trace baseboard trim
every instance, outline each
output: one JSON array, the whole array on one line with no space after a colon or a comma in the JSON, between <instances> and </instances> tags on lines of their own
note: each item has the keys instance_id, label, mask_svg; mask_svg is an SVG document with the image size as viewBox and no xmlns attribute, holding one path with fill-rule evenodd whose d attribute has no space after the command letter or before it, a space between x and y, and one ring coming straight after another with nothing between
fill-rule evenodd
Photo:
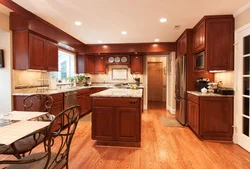
<instances>
[{"instance_id":1,"label":"baseboard trim","mask_svg":"<svg viewBox=\"0 0 250 169\"><path fill-rule=\"evenodd\" d=\"M176 110L177 109L174 109L168 105L167 108L167 109L171 114L175 114Z\"/></svg>"},{"instance_id":2,"label":"baseboard trim","mask_svg":"<svg viewBox=\"0 0 250 169\"><path fill-rule=\"evenodd\" d=\"M144 104L143 107L144 110L147 110L147 104Z\"/></svg>"},{"instance_id":3,"label":"baseboard trim","mask_svg":"<svg viewBox=\"0 0 250 169\"><path fill-rule=\"evenodd\" d=\"M238 144L238 135L237 134L233 134L233 143Z\"/></svg>"}]
</instances>

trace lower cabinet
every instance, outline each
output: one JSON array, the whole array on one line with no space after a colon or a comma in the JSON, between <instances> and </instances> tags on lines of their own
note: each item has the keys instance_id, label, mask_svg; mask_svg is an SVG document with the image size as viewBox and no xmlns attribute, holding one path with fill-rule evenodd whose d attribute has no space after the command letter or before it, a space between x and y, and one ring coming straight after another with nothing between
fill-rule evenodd
<instances>
[{"instance_id":1,"label":"lower cabinet","mask_svg":"<svg viewBox=\"0 0 250 169\"><path fill-rule=\"evenodd\" d=\"M116 110L116 140L125 141L136 141L140 139L139 136L140 128L138 127L140 123L140 120L139 115L137 112L140 110L137 108L131 108L121 107L117 107Z\"/></svg>"},{"instance_id":2,"label":"lower cabinet","mask_svg":"<svg viewBox=\"0 0 250 169\"><path fill-rule=\"evenodd\" d=\"M80 116L81 115L88 113L91 109L91 103L89 89L84 89L77 91L77 106L78 104L81 108L81 112Z\"/></svg>"},{"instance_id":3,"label":"lower cabinet","mask_svg":"<svg viewBox=\"0 0 250 169\"><path fill-rule=\"evenodd\" d=\"M131 146L139 147L141 139L141 107L140 102L141 104L141 99L119 98L95 98L91 98L93 103L92 112L92 139L97 140L97 144L108 145Z\"/></svg>"},{"instance_id":4,"label":"lower cabinet","mask_svg":"<svg viewBox=\"0 0 250 169\"><path fill-rule=\"evenodd\" d=\"M95 124L93 125L92 126L92 139L97 140L115 140L115 132L116 128L114 127L115 125L115 108L111 107L96 107L92 109L92 113L93 111L94 113L92 117L92 124Z\"/></svg>"},{"instance_id":5,"label":"lower cabinet","mask_svg":"<svg viewBox=\"0 0 250 169\"><path fill-rule=\"evenodd\" d=\"M188 94L188 102L187 106L188 114L188 124L190 128L194 131L196 135L202 139L207 140L232 141L233 131L232 124L233 126L233 97L221 96L222 97L214 96L202 96L200 97Z\"/></svg>"}]
</instances>

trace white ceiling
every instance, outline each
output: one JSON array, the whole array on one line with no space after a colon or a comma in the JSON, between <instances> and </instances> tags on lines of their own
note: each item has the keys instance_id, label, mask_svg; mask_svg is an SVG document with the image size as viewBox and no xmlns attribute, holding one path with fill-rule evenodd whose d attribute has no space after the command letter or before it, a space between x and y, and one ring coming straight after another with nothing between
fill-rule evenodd
<instances>
[{"instance_id":1,"label":"white ceiling","mask_svg":"<svg viewBox=\"0 0 250 169\"><path fill-rule=\"evenodd\" d=\"M149 42L153 42L157 37L162 42L174 42L182 32L187 28L191 28L205 15L232 14L240 8L249 2L249 0L12 0L26 9L37 15L61 29L83 42L87 44L96 44L98 40L102 40L105 43L126 43ZM160 23L159 21L162 16L169 20L165 23ZM175 25L181 25L180 30L174 30L171 28ZM77 27L74 23L76 21L81 21L82 25ZM128 32L126 36L120 33L124 30Z\"/></svg>"}]
</instances>

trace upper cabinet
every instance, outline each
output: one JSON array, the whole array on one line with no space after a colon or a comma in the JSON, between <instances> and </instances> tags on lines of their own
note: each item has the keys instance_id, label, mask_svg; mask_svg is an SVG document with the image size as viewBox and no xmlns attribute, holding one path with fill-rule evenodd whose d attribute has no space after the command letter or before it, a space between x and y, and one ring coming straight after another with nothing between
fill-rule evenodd
<instances>
[{"instance_id":1,"label":"upper cabinet","mask_svg":"<svg viewBox=\"0 0 250 169\"><path fill-rule=\"evenodd\" d=\"M106 72L105 55L81 55L79 56L78 57L78 62L77 60L78 66L78 73L82 73L97 74L105 74Z\"/></svg>"},{"instance_id":2,"label":"upper cabinet","mask_svg":"<svg viewBox=\"0 0 250 169\"><path fill-rule=\"evenodd\" d=\"M187 38L186 33L182 34L181 36L177 41L177 57L180 56L186 55L187 53Z\"/></svg>"},{"instance_id":3,"label":"upper cabinet","mask_svg":"<svg viewBox=\"0 0 250 169\"><path fill-rule=\"evenodd\" d=\"M194 53L196 53L205 49L205 22L203 19L203 21L199 23L195 28L194 26L193 33L193 49Z\"/></svg>"},{"instance_id":4,"label":"upper cabinet","mask_svg":"<svg viewBox=\"0 0 250 169\"><path fill-rule=\"evenodd\" d=\"M131 58L131 74L143 74L143 55L132 55Z\"/></svg>"},{"instance_id":5,"label":"upper cabinet","mask_svg":"<svg viewBox=\"0 0 250 169\"><path fill-rule=\"evenodd\" d=\"M28 32L29 31L14 31L13 34L13 66L14 69L26 70L27 69L43 70L52 71L58 71L58 48L57 44L51 41L45 39L41 37Z\"/></svg>"},{"instance_id":6,"label":"upper cabinet","mask_svg":"<svg viewBox=\"0 0 250 169\"><path fill-rule=\"evenodd\" d=\"M193 53L197 53L201 51L205 50L206 55L205 64L205 70L209 71L218 70L234 70L234 45L233 47L234 41L234 19L232 15L223 15L221 16L206 16L194 27L193 32Z\"/></svg>"}]
</instances>

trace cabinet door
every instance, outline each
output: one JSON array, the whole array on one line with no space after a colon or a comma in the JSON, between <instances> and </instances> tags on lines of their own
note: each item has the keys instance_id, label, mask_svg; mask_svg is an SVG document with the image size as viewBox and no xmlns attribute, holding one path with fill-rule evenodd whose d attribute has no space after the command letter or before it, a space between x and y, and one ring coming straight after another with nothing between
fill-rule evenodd
<instances>
[{"instance_id":1,"label":"cabinet door","mask_svg":"<svg viewBox=\"0 0 250 169\"><path fill-rule=\"evenodd\" d=\"M45 70L45 52L46 40L38 36L31 34L29 34L29 68L32 69Z\"/></svg>"},{"instance_id":2,"label":"cabinet door","mask_svg":"<svg viewBox=\"0 0 250 169\"><path fill-rule=\"evenodd\" d=\"M198 135L199 133L199 128L200 130L199 123L199 105L194 103L192 105L192 110L193 118L192 122L193 120L192 127L193 125L193 129Z\"/></svg>"},{"instance_id":3,"label":"cabinet door","mask_svg":"<svg viewBox=\"0 0 250 169\"><path fill-rule=\"evenodd\" d=\"M95 56L95 73L100 74L105 74L106 72L105 60L105 56Z\"/></svg>"},{"instance_id":4,"label":"cabinet door","mask_svg":"<svg viewBox=\"0 0 250 169\"><path fill-rule=\"evenodd\" d=\"M47 41L46 47L45 62L45 66L48 71L58 71L58 48L57 44L49 41Z\"/></svg>"},{"instance_id":5,"label":"cabinet door","mask_svg":"<svg viewBox=\"0 0 250 169\"><path fill-rule=\"evenodd\" d=\"M193 38L194 36L193 40L194 42L193 41L194 47L194 53L196 53L200 51L204 50L206 45L205 44L205 21L202 21L199 25L194 28L193 33L194 33Z\"/></svg>"},{"instance_id":6,"label":"cabinet door","mask_svg":"<svg viewBox=\"0 0 250 169\"><path fill-rule=\"evenodd\" d=\"M58 102L54 102L53 106L52 106L50 114L55 115L55 116L62 112L64 108L63 105L63 101L56 101ZM60 123L64 125L66 125L66 121L65 123L64 119L59 119L58 118L57 123L53 123L55 124ZM52 125L52 129L53 131L59 129L59 126L57 125L53 126Z\"/></svg>"},{"instance_id":7,"label":"cabinet door","mask_svg":"<svg viewBox=\"0 0 250 169\"><path fill-rule=\"evenodd\" d=\"M201 115L200 122L200 133L203 139L213 139L228 140L232 141L233 129L232 127L233 123L233 97L202 97L200 100L200 117Z\"/></svg>"},{"instance_id":8,"label":"cabinet door","mask_svg":"<svg viewBox=\"0 0 250 169\"><path fill-rule=\"evenodd\" d=\"M181 56L181 40L180 38L177 42L177 57L180 56Z\"/></svg>"},{"instance_id":9,"label":"cabinet door","mask_svg":"<svg viewBox=\"0 0 250 169\"><path fill-rule=\"evenodd\" d=\"M193 128L193 121L194 117L193 108L193 103L192 102L188 100L187 109L187 114L188 112L187 118L188 116L188 122L187 122L190 127Z\"/></svg>"},{"instance_id":10,"label":"cabinet door","mask_svg":"<svg viewBox=\"0 0 250 169\"><path fill-rule=\"evenodd\" d=\"M207 66L207 70L234 70L234 45L233 47L234 41L234 18L225 18L223 19L208 19L206 22L206 28L207 44L206 48Z\"/></svg>"},{"instance_id":11,"label":"cabinet door","mask_svg":"<svg viewBox=\"0 0 250 169\"><path fill-rule=\"evenodd\" d=\"M139 56L135 55L137 56L131 56L131 74L143 74L143 56Z\"/></svg>"},{"instance_id":12,"label":"cabinet door","mask_svg":"<svg viewBox=\"0 0 250 169\"><path fill-rule=\"evenodd\" d=\"M185 33L182 38L181 41L181 55L186 55L187 53L187 38L186 33Z\"/></svg>"},{"instance_id":13,"label":"cabinet door","mask_svg":"<svg viewBox=\"0 0 250 169\"><path fill-rule=\"evenodd\" d=\"M97 140L115 140L115 114L115 108L111 107L96 107L92 109L92 139Z\"/></svg>"},{"instance_id":14,"label":"cabinet door","mask_svg":"<svg viewBox=\"0 0 250 169\"><path fill-rule=\"evenodd\" d=\"M91 109L91 99L89 94L85 94L84 96L83 94L83 104L82 113L84 114L90 111Z\"/></svg>"},{"instance_id":15,"label":"cabinet door","mask_svg":"<svg viewBox=\"0 0 250 169\"><path fill-rule=\"evenodd\" d=\"M116 140L125 141L140 141L140 112L138 108L131 108L121 107L117 107L116 110Z\"/></svg>"},{"instance_id":16,"label":"cabinet door","mask_svg":"<svg viewBox=\"0 0 250 169\"><path fill-rule=\"evenodd\" d=\"M84 99L83 95L78 95L77 98L77 106L78 104L81 108L81 114L80 115L84 114L84 106L83 102L84 104Z\"/></svg>"},{"instance_id":17,"label":"cabinet door","mask_svg":"<svg viewBox=\"0 0 250 169\"><path fill-rule=\"evenodd\" d=\"M86 60L85 64L86 68L86 73L95 74L95 56L86 56Z\"/></svg>"}]
</instances>

